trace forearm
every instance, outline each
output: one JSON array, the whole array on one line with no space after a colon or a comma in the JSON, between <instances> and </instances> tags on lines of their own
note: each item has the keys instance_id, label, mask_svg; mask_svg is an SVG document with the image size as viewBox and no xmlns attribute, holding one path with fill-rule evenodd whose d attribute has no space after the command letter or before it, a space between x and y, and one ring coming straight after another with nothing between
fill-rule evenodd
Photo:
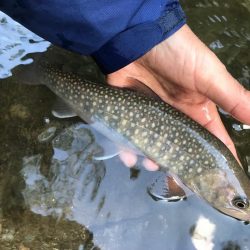
<instances>
[{"instance_id":1,"label":"forearm","mask_svg":"<svg viewBox=\"0 0 250 250\"><path fill-rule=\"evenodd\" d=\"M49 0L45 1L31 0L22 1L12 0L6 0L0 2L0 9L31 30L52 43L79 53L87 55L92 55L105 73L109 73L117 70L127 65L143 55L157 44L165 39L181 27L185 22L184 14L179 5L179 1L169 0L129 0L109 1L93 0L85 1L76 0L68 1L61 1Z\"/></svg>"}]
</instances>

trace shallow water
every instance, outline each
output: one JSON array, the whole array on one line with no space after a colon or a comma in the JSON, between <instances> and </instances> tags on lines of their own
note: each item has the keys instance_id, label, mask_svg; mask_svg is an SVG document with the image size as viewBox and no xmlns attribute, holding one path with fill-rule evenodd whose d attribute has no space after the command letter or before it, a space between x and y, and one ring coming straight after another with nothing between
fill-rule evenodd
<instances>
[{"instance_id":1,"label":"shallow water","mask_svg":"<svg viewBox=\"0 0 250 250\"><path fill-rule=\"evenodd\" d=\"M98 145L95 134L83 125L79 119L60 120L53 117L51 111L55 97L46 87L23 85L15 76L0 81L0 136L1 140L0 163L0 249L124 249L250 249L250 226L220 213L193 195L186 200L177 202L154 201L147 192L147 187L163 174L157 172L148 172L139 166L133 170L124 167L118 157L103 161L94 161L94 155L102 149L102 145ZM249 55L250 35L249 15L250 9L250 1L202 1L182 1L188 17L188 23L204 42L209 45L227 66L231 73L249 89L250 69ZM72 55L63 50L52 48L46 52L46 58L60 62L65 57L70 58L65 65L65 69L77 71L89 79L103 81L103 78L89 59ZM250 165L250 130L235 130L235 124L241 124L226 115L222 115L225 125L235 141L240 156L246 168ZM1 79L9 71L8 62L1 59L1 64L7 68ZM29 47L29 43L24 44L21 49ZM17 58L19 63L22 55L18 54ZM21 36L30 37L29 32Z\"/></svg>"}]
</instances>

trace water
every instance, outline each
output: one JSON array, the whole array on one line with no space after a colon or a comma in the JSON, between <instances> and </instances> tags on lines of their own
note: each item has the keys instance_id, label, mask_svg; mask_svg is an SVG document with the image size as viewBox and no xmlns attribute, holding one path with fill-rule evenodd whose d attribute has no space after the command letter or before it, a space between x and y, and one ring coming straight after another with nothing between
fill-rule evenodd
<instances>
[{"instance_id":1,"label":"water","mask_svg":"<svg viewBox=\"0 0 250 250\"><path fill-rule=\"evenodd\" d=\"M0 136L1 140L0 161L0 249L112 249L240 249L250 249L250 226L221 214L193 195L180 202L154 201L147 192L147 187L163 175L158 172L148 172L139 166L133 170L126 168L117 157L103 161L95 161L94 156L103 149L94 133L83 125L79 119L59 120L50 115L55 97L45 86L29 86L20 84L14 76L0 81ZM249 51L250 28L249 23L250 1L212 1L203 1L185 0L183 5L188 17L188 23L199 36L220 58L236 78L249 89L250 70ZM1 78L8 76L13 65L5 58L16 58L15 64L24 63L20 59L29 52L45 50L48 44L24 30L20 35L13 35L13 40L18 41L18 50L9 49L4 51L5 60L1 56L2 71ZM47 58L60 61L65 57L69 58L65 67L83 74L87 79L103 81L102 77L90 60L56 48L50 48L46 53ZM234 140L245 167L250 166L250 130L244 129L239 122L222 113L226 127ZM10 31L5 46L13 44ZM11 27L17 29L17 25L12 23L3 29ZM6 37L6 32L0 29L2 37ZM40 43L30 43L31 38ZM30 62L27 56L25 63Z\"/></svg>"}]
</instances>

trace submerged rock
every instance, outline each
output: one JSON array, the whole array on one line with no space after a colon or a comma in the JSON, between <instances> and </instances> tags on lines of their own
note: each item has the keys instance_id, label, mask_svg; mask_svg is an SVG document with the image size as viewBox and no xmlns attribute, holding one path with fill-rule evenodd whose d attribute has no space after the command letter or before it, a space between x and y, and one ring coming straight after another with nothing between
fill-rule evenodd
<instances>
[{"instance_id":1,"label":"submerged rock","mask_svg":"<svg viewBox=\"0 0 250 250\"><path fill-rule=\"evenodd\" d=\"M15 104L11 105L11 106L9 110L11 117L15 118L24 119L22 120L27 119L31 116L29 115L31 115L27 107L21 104Z\"/></svg>"},{"instance_id":2,"label":"submerged rock","mask_svg":"<svg viewBox=\"0 0 250 250\"><path fill-rule=\"evenodd\" d=\"M50 127L44 131L40 134L38 136L38 141L41 142L47 142L51 140L54 136L56 131L56 127Z\"/></svg>"}]
</instances>

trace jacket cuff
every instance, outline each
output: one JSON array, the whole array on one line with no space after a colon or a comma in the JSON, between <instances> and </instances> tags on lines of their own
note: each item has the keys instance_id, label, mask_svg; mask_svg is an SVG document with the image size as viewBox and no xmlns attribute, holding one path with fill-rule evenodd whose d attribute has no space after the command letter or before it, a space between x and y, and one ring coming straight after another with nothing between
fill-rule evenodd
<instances>
[{"instance_id":1,"label":"jacket cuff","mask_svg":"<svg viewBox=\"0 0 250 250\"><path fill-rule=\"evenodd\" d=\"M103 46L97 51L92 54L92 56L104 74L112 73L124 67L139 58L145 54L155 46L170 36L174 33L186 23L185 15L179 3L176 2L172 4L167 6L165 10L162 14L157 20L150 22L146 22L132 27L120 33L114 37L110 40Z\"/></svg>"}]
</instances>

